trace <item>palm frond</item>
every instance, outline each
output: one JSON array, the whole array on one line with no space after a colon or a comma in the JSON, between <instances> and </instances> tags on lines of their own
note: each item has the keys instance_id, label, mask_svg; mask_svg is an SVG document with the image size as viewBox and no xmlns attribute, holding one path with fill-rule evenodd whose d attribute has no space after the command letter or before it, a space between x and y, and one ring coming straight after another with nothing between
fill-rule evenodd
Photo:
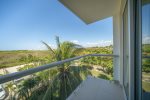
<instances>
[{"instance_id":1,"label":"palm frond","mask_svg":"<svg viewBox=\"0 0 150 100\"><path fill-rule=\"evenodd\" d=\"M56 52L55 58L56 56L57 61L61 61L62 59L62 55L61 44L58 36L54 37L56 38L56 43L57 47Z\"/></svg>"},{"instance_id":2,"label":"palm frond","mask_svg":"<svg viewBox=\"0 0 150 100\"><path fill-rule=\"evenodd\" d=\"M59 68L57 68L58 73L52 78L54 79L51 79L51 83L48 85L50 85L46 92L44 97L43 100L52 100L56 99L61 100L65 100L73 91L80 83L82 81L81 72L83 72L79 69L81 68L75 67L72 68L71 65L70 67L71 62L67 63L66 63L59 66ZM57 62L58 61L63 60L76 56L76 53L80 52L83 48L83 47L77 44L71 43L73 42L66 41L61 43L58 36L56 36L56 40L57 48L55 51L55 55L54 56Z\"/></svg>"},{"instance_id":3,"label":"palm frond","mask_svg":"<svg viewBox=\"0 0 150 100\"><path fill-rule=\"evenodd\" d=\"M55 52L46 42L42 41L42 42L48 49L49 51L50 49L50 52L54 58L55 55Z\"/></svg>"},{"instance_id":4,"label":"palm frond","mask_svg":"<svg viewBox=\"0 0 150 100\"><path fill-rule=\"evenodd\" d=\"M54 100L52 99L56 97L53 96L53 92L54 94L57 89L56 88L57 82L59 78L59 74L58 74L54 77L53 78L50 82L48 89L47 89L45 94L43 98L43 100Z\"/></svg>"}]
</instances>

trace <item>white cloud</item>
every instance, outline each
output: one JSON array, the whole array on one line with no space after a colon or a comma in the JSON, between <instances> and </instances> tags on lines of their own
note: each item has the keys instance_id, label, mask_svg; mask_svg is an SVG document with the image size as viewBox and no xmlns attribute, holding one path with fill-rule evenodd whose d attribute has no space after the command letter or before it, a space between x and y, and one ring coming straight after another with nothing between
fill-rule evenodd
<instances>
[{"instance_id":1,"label":"white cloud","mask_svg":"<svg viewBox=\"0 0 150 100\"><path fill-rule=\"evenodd\" d=\"M113 44L114 43L110 40L103 40L95 42L81 42L77 40L72 40L71 42L78 44L84 47L100 47L109 46ZM46 46L43 44L38 45L40 44L32 46L33 48L34 49L30 48L33 50L47 50ZM50 46L52 47L50 48L56 49L56 45L52 44L47 44Z\"/></svg>"},{"instance_id":2,"label":"white cloud","mask_svg":"<svg viewBox=\"0 0 150 100\"><path fill-rule=\"evenodd\" d=\"M77 40L73 40L70 42L76 43L74 44L79 44L79 41Z\"/></svg>"},{"instance_id":3,"label":"white cloud","mask_svg":"<svg viewBox=\"0 0 150 100\"><path fill-rule=\"evenodd\" d=\"M80 42L77 40L72 40L71 42L81 45L85 47L98 47L96 46L100 47L109 46L113 44L114 43L110 40L103 40L95 42L85 42L87 43Z\"/></svg>"},{"instance_id":4,"label":"white cloud","mask_svg":"<svg viewBox=\"0 0 150 100\"><path fill-rule=\"evenodd\" d=\"M102 41L93 42L89 42L85 43L84 47L85 46L86 47L97 47L95 46L101 47L108 46L113 44L113 42L109 40L100 40Z\"/></svg>"},{"instance_id":5,"label":"white cloud","mask_svg":"<svg viewBox=\"0 0 150 100\"><path fill-rule=\"evenodd\" d=\"M150 44L150 36L144 36L142 41L144 45L145 44Z\"/></svg>"},{"instance_id":6,"label":"white cloud","mask_svg":"<svg viewBox=\"0 0 150 100\"><path fill-rule=\"evenodd\" d=\"M73 40L70 42L76 43L74 44L78 44L85 47L98 47L96 46L100 47L109 46L113 44L114 43L110 40L102 40L94 42L87 42L83 43L85 42L80 42L77 40Z\"/></svg>"}]
</instances>

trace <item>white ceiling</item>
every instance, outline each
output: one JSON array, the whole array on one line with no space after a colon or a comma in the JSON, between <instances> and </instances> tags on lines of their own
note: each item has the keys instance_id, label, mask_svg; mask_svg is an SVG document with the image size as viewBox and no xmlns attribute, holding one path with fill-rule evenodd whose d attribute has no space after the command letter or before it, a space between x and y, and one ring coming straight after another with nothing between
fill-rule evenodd
<instances>
[{"instance_id":1,"label":"white ceiling","mask_svg":"<svg viewBox=\"0 0 150 100\"><path fill-rule=\"evenodd\" d=\"M114 14L118 12L120 8L121 0L59 0L59 1L74 13L87 24L92 23L96 21L101 20L105 18L113 16Z\"/></svg>"}]
</instances>

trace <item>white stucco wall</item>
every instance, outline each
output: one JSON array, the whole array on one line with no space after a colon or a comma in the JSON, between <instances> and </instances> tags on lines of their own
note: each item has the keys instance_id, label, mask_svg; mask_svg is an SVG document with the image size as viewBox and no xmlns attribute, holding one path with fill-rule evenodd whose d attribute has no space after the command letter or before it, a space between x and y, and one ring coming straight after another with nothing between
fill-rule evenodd
<instances>
[{"instance_id":1,"label":"white stucco wall","mask_svg":"<svg viewBox=\"0 0 150 100\"><path fill-rule=\"evenodd\" d=\"M114 79L115 80L119 80L120 82L120 75L121 77L120 72L120 40L121 42L120 37L120 18L119 14L117 14L113 16L113 54L115 55L119 55L119 57L114 57L113 61L114 63L113 62L114 71L114 75L113 73Z\"/></svg>"}]
</instances>

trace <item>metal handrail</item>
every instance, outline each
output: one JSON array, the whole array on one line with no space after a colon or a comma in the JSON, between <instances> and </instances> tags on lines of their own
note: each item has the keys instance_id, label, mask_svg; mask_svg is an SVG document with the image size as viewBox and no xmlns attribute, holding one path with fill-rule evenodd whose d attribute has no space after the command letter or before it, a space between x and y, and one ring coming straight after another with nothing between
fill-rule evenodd
<instances>
[{"instance_id":1,"label":"metal handrail","mask_svg":"<svg viewBox=\"0 0 150 100\"><path fill-rule=\"evenodd\" d=\"M65 63L68 62L76 60L84 57L93 56L103 56L116 57L120 57L118 55L106 54L86 54L88 55L79 56L67 59L60 61L55 62L48 64L33 68L31 68L27 70L17 72L8 74L1 76L0 77L0 84L10 81L16 79L21 78L21 77L29 75L37 72L42 71L47 69L52 68Z\"/></svg>"},{"instance_id":2,"label":"metal handrail","mask_svg":"<svg viewBox=\"0 0 150 100\"><path fill-rule=\"evenodd\" d=\"M150 56L141 56L144 58L150 58Z\"/></svg>"}]
</instances>

